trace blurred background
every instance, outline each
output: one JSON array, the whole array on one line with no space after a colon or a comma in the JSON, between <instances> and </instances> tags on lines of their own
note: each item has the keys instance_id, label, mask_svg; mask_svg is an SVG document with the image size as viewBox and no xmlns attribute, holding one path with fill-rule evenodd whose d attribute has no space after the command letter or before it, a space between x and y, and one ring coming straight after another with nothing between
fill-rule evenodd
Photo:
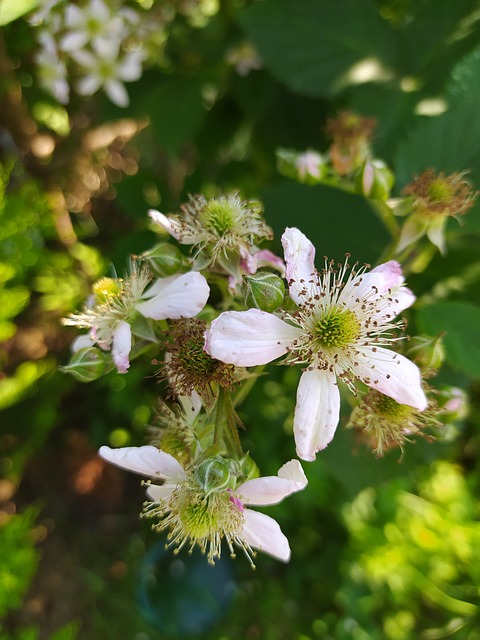
<instances>
[{"instance_id":1,"label":"blurred background","mask_svg":"<svg viewBox=\"0 0 480 640\"><path fill-rule=\"evenodd\" d=\"M445 362L432 385L453 385L467 392L469 408L433 441L421 439L378 459L343 421L332 444L312 464L303 464L310 487L270 511L290 540L293 556L288 566L259 555L255 572L241 556L232 562L227 554L212 569L200 555L164 553L164 539L138 517L144 493L137 478L99 461L98 446L143 445L157 389L149 367L82 384L57 369L68 361L74 331L61 325L60 319L82 307L93 281L103 275L123 274L130 254L140 254L156 241L146 214L150 207L174 213L190 194L233 190L264 202L266 221L275 230L275 251L285 226L298 226L316 244L317 256L376 263L391 237L369 198L326 184L306 184L282 174L277 165L277 149L328 150L327 120L346 110L377 120L371 147L395 174L394 197L417 174L429 168L449 173L465 171L476 189L480 182L480 7L478 0L91 0L74 3L51 0L0 0L0 640L165 640L190 637L212 640L337 640L480 639L480 288L480 205L476 204L459 223L449 219L445 255L432 248L427 260L407 277L419 300L409 317L408 332L444 333ZM292 420L298 371L272 366L239 411L246 428L243 441L265 476L294 455Z\"/></svg>"}]
</instances>

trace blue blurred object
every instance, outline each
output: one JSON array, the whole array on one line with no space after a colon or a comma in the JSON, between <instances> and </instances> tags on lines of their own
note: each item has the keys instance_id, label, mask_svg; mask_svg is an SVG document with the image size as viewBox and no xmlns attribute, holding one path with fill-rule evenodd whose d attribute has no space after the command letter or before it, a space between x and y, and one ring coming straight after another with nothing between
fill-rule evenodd
<instances>
[{"instance_id":1,"label":"blue blurred object","mask_svg":"<svg viewBox=\"0 0 480 640\"><path fill-rule=\"evenodd\" d=\"M164 542L160 542L147 553L140 566L138 596L140 606L142 613L154 628L176 638L182 637L186 634L196 635L203 632L224 614L236 590L231 560L229 556L222 557L214 566L209 565L206 558L199 550L195 549L192 553L184 552L177 556L165 547Z\"/></svg>"}]
</instances>

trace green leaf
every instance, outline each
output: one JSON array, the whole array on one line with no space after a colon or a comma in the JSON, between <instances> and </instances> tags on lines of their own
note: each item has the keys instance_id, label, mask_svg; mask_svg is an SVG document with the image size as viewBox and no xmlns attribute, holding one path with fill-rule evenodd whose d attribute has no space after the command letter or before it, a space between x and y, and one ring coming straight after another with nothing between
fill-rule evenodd
<instances>
[{"instance_id":1,"label":"green leaf","mask_svg":"<svg viewBox=\"0 0 480 640\"><path fill-rule=\"evenodd\" d=\"M453 102L466 101L476 101L477 105L480 98L480 46L478 46L460 61L453 69L451 73L451 79L447 86L447 95Z\"/></svg>"},{"instance_id":2,"label":"green leaf","mask_svg":"<svg viewBox=\"0 0 480 640\"><path fill-rule=\"evenodd\" d=\"M0 0L0 26L6 25L29 12L38 6L40 0Z\"/></svg>"},{"instance_id":3,"label":"green leaf","mask_svg":"<svg viewBox=\"0 0 480 640\"><path fill-rule=\"evenodd\" d=\"M368 0L281 0L266 0L252 5L239 14L239 21L260 54L266 66L277 79L284 83L292 90L310 96L333 95L349 84L356 84L385 76L385 71L394 61L396 56L397 38L391 26L380 15L374 3Z\"/></svg>"},{"instance_id":4,"label":"green leaf","mask_svg":"<svg viewBox=\"0 0 480 640\"><path fill-rule=\"evenodd\" d=\"M466 302L450 302L446 301L419 308L417 314L417 320L420 331L430 335L435 335L441 332L445 332L444 343L447 362L452 368L480 380L480 307Z\"/></svg>"},{"instance_id":5,"label":"green leaf","mask_svg":"<svg viewBox=\"0 0 480 640\"><path fill-rule=\"evenodd\" d=\"M151 122L151 129L156 142L163 150L174 154L178 152L185 143L191 140L196 136L207 113L202 96L202 89L206 81L204 77L186 77L178 76L156 78L155 83L142 99L139 106L142 111L146 112Z\"/></svg>"},{"instance_id":6,"label":"green leaf","mask_svg":"<svg viewBox=\"0 0 480 640\"><path fill-rule=\"evenodd\" d=\"M297 226L313 242L317 251L317 268L323 267L323 256L339 261L343 260L345 253L351 253L352 261L367 262L374 264L388 242L389 235L364 198L322 185L311 186L288 182L267 189L261 196L265 206L266 218L274 229L275 235L279 239L286 226Z\"/></svg>"},{"instance_id":7,"label":"green leaf","mask_svg":"<svg viewBox=\"0 0 480 640\"><path fill-rule=\"evenodd\" d=\"M455 105L447 112L437 117L430 118L423 121L412 131L404 143L400 145L394 158L393 162L399 187L404 186L414 174L419 173L428 168L452 172L471 170L473 181L480 182L480 146L477 142L480 138L480 119L478 115L478 103L474 101L466 101Z\"/></svg>"}]
</instances>

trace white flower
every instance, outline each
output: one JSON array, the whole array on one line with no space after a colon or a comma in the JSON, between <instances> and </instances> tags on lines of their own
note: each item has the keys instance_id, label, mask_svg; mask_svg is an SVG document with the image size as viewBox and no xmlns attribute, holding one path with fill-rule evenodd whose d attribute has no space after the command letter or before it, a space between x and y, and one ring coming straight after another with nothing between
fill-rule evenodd
<instances>
[{"instance_id":1,"label":"white flower","mask_svg":"<svg viewBox=\"0 0 480 640\"><path fill-rule=\"evenodd\" d=\"M325 160L319 153L311 150L308 150L298 156L295 163L300 179L304 181L309 177L319 180L324 172L323 169L325 165Z\"/></svg>"},{"instance_id":2,"label":"white flower","mask_svg":"<svg viewBox=\"0 0 480 640\"><path fill-rule=\"evenodd\" d=\"M67 79L67 70L64 61L59 58L59 54L54 40L50 34L46 31L41 31L38 38L42 48L35 54L35 61L38 67L38 72L40 85L62 104L67 104L69 100L69 94L70 88Z\"/></svg>"},{"instance_id":3,"label":"white flower","mask_svg":"<svg viewBox=\"0 0 480 640\"><path fill-rule=\"evenodd\" d=\"M212 564L220 557L222 540L225 539L231 554L234 555L234 545L242 549L251 563L255 548L287 563L291 554L288 541L275 520L264 514L252 510L245 506L263 506L277 504L292 493L302 490L308 483L299 461L291 460L279 469L278 475L252 479L234 487L236 477L232 470L235 462L219 458L206 460L186 469L172 456L152 446L130 447L115 449L104 446L98 451L100 456L113 464L152 479L165 481L160 485L148 484L147 494L152 502L146 504L144 515L148 517L159 517L159 522L153 526L159 530L169 529L168 539L178 550L187 544L190 550L197 545Z\"/></svg>"},{"instance_id":4,"label":"white flower","mask_svg":"<svg viewBox=\"0 0 480 640\"><path fill-rule=\"evenodd\" d=\"M64 20L67 33L60 41L59 48L64 51L73 52L83 49L86 45L94 43L99 40L121 42L124 29L124 21L122 16L113 13L111 9L101 0L91 0L88 4L82 7L70 3L65 7Z\"/></svg>"},{"instance_id":5,"label":"white flower","mask_svg":"<svg viewBox=\"0 0 480 640\"><path fill-rule=\"evenodd\" d=\"M76 83L76 89L79 94L85 96L94 95L101 87L113 103L121 107L127 107L129 103L129 98L123 82L131 82L139 79L142 74L142 66L144 58L144 53L141 49L124 53L120 52L118 43L98 40L94 44L94 52L83 50L72 52L72 57L80 66L84 67L84 76Z\"/></svg>"},{"instance_id":6,"label":"white flower","mask_svg":"<svg viewBox=\"0 0 480 640\"><path fill-rule=\"evenodd\" d=\"M395 317L414 302L415 296L404 285L400 265L392 260L368 272L363 268L347 275L347 262L337 271L330 262L320 274L314 268L315 248L297 228L287 228L282 238L291 298L299 308L297 313L285 315L286 321L272 314L253 309L243 312L227 312L220 315L206 333L205 349L213 357L238 366L253 366L267 363L288 353L288 362L308 365L300 378L294 421L294 434L299 458L313 460L317 451L323 449L332 439L339 420L340 399L337 378L344 380L353 391L355 378L397 401L422 411L426 408L427 400L422 390L419 370L410 360L386 348L397 340L392 331L401 325L393 321Z\"/></svg>"},{"instance_id":7,"label":"white flower","mask_svg":"<svg viewBox=\"0 0 480 640\"><path fill-rule=\"evenodd\" d=\"M129 356L132 345L132 325L139 314L145 318L156 320L188 318L194 317L203 309L209 296L210 289L204 277L199 272L194 272L157 279L147 289L150 279L149 271L142 269L138 270L134 268L134 272L127 280L103 278L94 285L94 295L93 304L86 307L82 314L73 314L62 322L67 325L89 328L91 341L104 349L111 349L113 359L119 373L126 373L129 367Z\"/></svg>"}]
</instances>

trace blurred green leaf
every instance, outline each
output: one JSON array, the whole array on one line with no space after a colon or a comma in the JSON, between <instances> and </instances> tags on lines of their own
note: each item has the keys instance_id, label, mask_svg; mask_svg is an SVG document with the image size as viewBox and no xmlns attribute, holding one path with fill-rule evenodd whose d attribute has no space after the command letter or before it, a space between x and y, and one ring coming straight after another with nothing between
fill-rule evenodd
<instances>
[{"instance_id":1,"label":"blurred green leaf","mask_svg":"<svg viewBox=\"0 0 480 640\"><path fill-rule=\"evenodd\" d=\"M417 312L417 320L420 331L430 335L436 335L441 332L445 333L443 342L446 353L446 360L454 369L471 376L476 379L480 379L480 307L464 302L450 302L446 301L419 308Z\"/></svg>"},{"instance_id":2,"label":"blurred green leaf","mask_svg":"<svg viewBox=\"0 0 480 640\"><path fill-rule=\"evenodd\" d=\"M288 85L291 90L313 96L333 95L349 84L357 84L381 77L394 62L396 54L397 38L392 28L380 15L374 3L369 0L267 0L253 4L239 15L240 23L258 50L265 64L275 77Z\"/></svg>"},{"instance_id":3,"label":"blurred green leaf","mask_svg":"<svg viewBox=\"0 0 480 640\"><path fill-rule=\"evenodd\" d=\"M0 0L0 26L3 26L24 15L38 6L40 0Z\"/></svg>"},{"instance_id":4,"label":"blurred green leaf","mask_svg":"<svg viewBox=\"0 0 480 640\"><path fill-rule=\"evenodd\" d=\"M317 248L317 267L322 268L324 255L331 259L342 261L346 253L351 253L352 261L367 262L374 264L388 240L387 232L364 198L322 185L314 186L307 186L295 183L284 183L267 189L263 195L267 219L273 228L278 240L287 226L298 226Z\"/></svg>"},{"instance_id":5,"label":"blurred green leaf","mask_svg":"<svg viewBox=\"0 0 480 640\"><path fill-rule=\"evenodd\" d=\"M159 148L173 154L177 153L186 142L194 138L207 112L203 102L201 91L206 79L200 76L175 76L156 77L152 86L140 101L139 106L140 111L146 112L151 122L152 133Z\"/></svg>"},{"instance_id":6,"label":"blurred green leaf","mask_svg":"<svg viewBox=\"0 0 480 640\"><path fill-rule=\"evenodd\" d=\"M480 119L478 115L478 103L474 101L467 101L456 104L447 112L439 116L426 119L410 132L409 136L399 147L393 161L399 187L404 186L414 174L420 173L426 169L431 168L448 172L456 172L464 170L471 170L473 179L480 180L480 146L477 142L480 138Z\"/></svg>"}]
</instances>

